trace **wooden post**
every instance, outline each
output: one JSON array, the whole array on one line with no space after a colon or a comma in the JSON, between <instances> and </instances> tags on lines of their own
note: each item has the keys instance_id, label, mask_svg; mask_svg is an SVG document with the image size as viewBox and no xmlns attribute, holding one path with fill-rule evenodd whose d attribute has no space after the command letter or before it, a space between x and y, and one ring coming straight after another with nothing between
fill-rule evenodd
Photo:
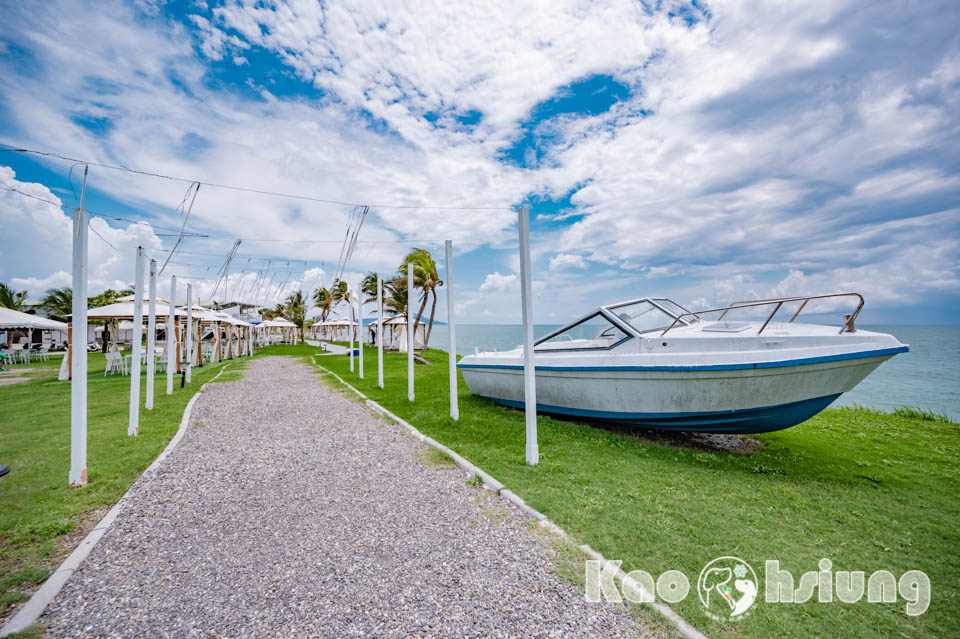
<instances>
[{"instance_id":1,"label":"wooden post","mask_svg":"<svg viewBox=\"0 0 960 639\"><path fill-rule=\"evenodd\" d=\"M459 420L458 399L457 362L456 351L454 306L453 271L453 253L451 240L445 240L445 249L447 300L449 346L448 351L450 416L455 421Z\"/></svg>"},{"instance_id":2,"label":"wooden post","mask_svg":"<svg viewBox=\"0 0 960 639\"><path fill-rule=\"evenodd\" d=\"M176 363L177 367L176 371L178 374L182 372L182 365L181 367L182 358L180 328L181 330L180 320L175 318L176 351Z\"/></svg>"},{"instance_id":3,"label":"wooden post","mask_svg":"<svg viewBox=\"0 0 960 639\"><path fill-rule=\"evenodd\" d=\"M73 271L72 276L72 327L75 333L83 338L72 340L70 345L71 361L71 459L69 475L69 484L75 487L87 484L87 352L86 348L87 320L88 231L87 213L84 208L85 189L88 169L85 165L80 202L80 207L74 212L72 242Z\"/></svg>"},{"instance_id":4,"label":"wooden post","mask_svg":"<svg viewBox=\"0 0 960 639\"><path fill-rule=\"evenodd\" d=\"M526 430L526 462L529 466L538 464L539 454L537 437L535 371L533 344L533 324L532 293L529 226L529 211L527 207L521 207L518 212L518 221L523 329L524 381L524 395Z\"/></svg>"},{"instance_id":5,"label":"wooden post","mask_svg":"<svg viewBox=\"0 0 960 639\"><path fill-rule=\"evenodd\" d=\"M352 374L354 371L354 350L353 346L354 326L355 318L354 305L348 301L348 305L350 309L350 325L348 329L348 347L349 369Z\"/></svg>"},{"instance_id":6,"label":"wooden post","mask_svg":"<svg viewBox=\"0 0 960 639\"><path fill-rule=\"evenodd\" d=\"M130 373L131 379L129 403L128 436L138 436L139 428L140 374L140 354L143 323L144 255L143 246L138 246L136 258L135 288L132 347Z\"/></svg>"},{"instance_id":7,"label":"wooden post","mask_svg":"<svg viewBox=\"0 0 960 639\"><path fill-rule=\"evenodd\" d=\"M218 363L222 361L222 339L220 327L220 322L214 322L213 326L214 326L216 342L216 360Z\"/></svg>"}]
</instances>

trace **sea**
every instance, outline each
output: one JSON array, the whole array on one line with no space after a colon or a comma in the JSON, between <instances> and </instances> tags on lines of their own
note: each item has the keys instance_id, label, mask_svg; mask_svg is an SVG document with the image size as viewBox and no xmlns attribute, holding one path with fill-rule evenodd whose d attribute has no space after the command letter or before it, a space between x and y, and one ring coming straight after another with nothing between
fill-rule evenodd
<instances>
[{"instance_id":1,"label":"sea","mask_svg":"<svg viewBox=\"0 0 960 639\"><path fill-rule=\"evenodd\" d=\"M954 421L960 421L960 326L874 325L858 325L858 328L891 334L910 347L910 351L896 356L884 363L854 389L838 398L834 405L847 406L859 405L886 410L907 406L928 410L947 415ZM522 325L498 325L458 324L456 328L457 352L462 355L471 354L475 350L509 350L522 343ZM431 336L431 347L447 350L449 343L446 325L435 324ZM557 329L561 325L535 325L535 338Z\"/></svg>"}]
</instances>

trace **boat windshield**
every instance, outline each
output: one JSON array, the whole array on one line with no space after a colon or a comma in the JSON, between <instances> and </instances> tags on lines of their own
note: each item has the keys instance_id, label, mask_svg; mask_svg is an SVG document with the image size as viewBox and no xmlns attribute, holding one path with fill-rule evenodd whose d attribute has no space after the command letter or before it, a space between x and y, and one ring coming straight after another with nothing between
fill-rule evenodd
<instances>
[{"instance_id":1,"label":"boat windshield","mask_svg":"<svg viewBox=\"0 0 960 639\"><path fill-rule=\"evenodd\" d=\"M574 325L569 327L539 343L535 347L535 351L568 350L607 349L617 344L629 336L602 315L598 313Z\"/></svg>"},{"instance_id":2,"label":"boat windshield","mask_svg":"<svg viewBox=\"0 0 960 639\"><path fill-rule=\"evenodd\" d=\"M689 311L671 300L664 298L655 298L654 301L659 305L678 317L687 313L689 313ZM695 316L684 317L682 321L691 322L700 319Z\"/></svg>"},{"instance_id":3,"label":"boat windshield","mask_svg":"<svg viewBox=\"0 0 960 639\"><path fill-rule=\"evenodd\" d=\"M665 329L675 322L676 318L650 302L646 300L615 307L610 309L618 317L629 324L639 333Z\"/></svg>"}]
</instances>

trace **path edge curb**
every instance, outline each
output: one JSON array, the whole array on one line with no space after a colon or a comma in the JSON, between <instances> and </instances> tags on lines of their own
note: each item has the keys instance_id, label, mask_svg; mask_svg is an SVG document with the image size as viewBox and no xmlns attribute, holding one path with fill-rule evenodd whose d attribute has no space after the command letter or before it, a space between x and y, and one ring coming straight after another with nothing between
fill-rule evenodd
<instances>
[{"instance_id":1,"label":"path edge curb","mask_svg":"<svg viewBox=\"0 0 960 639\"><path fill-rule=\"evenodd\" d=\"M537 521L539 525L552 533L565 539L570 538L566 531L529 505L520 497L508 489L504 485L451 449L422 433L412 425L370 398L335 373L315 361L314 365L334 377L360 397L369 408L402 426L412 435L424 443L438 449L451 456L455 463L470 476L479 476L483 481L484 487L514 504ZM688 623L669 606L663 603L653 602L647 604L659 613L667 620L687 639L708 639L705 635ZM627 575L623 570L619 569L615 577L622 584L646 593L642 586ZM577 547L583 554L591 559L602 561L606 564L609 560L585 544Z\"/></svg>"},{"instance_id":2,"label":"path edge curb","mask_svg":"<svg viewBox=\"0 0 960 639\"><path fill-rule=\"evenodd\" d=\"M0 637L25 630L37 621L51 602L90 553L122 510L132 489L148 474L156 470L160 463L174 450L181 440L189 424L190 416L195 403L208 384L213 381L228 368L229 364L221 369L212 379L202 385L198 391L192 396L185 408L178 430L164 449L130 486L122 496L70 554L31 597L7 622L0 630Z\"/></svg>"}]
</instances>

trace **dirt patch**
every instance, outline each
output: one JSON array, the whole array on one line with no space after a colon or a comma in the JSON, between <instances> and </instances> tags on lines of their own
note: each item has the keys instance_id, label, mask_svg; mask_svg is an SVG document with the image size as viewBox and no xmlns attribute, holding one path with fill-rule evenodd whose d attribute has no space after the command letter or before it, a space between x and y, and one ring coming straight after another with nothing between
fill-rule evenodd
<instances>
[{"instance_id":1,"label":"dirt patch","mask_svg":"<svg viewBox=\"0 0 960 639\"><path fill-rule=\"evenodd\" d=\"M5 377L0 377L0 387L5 386L12 385L29 381L31 379L28 377Z\"/></svg>"},{"instance_id":2,"label":"dirt patch","mask_svg":"<svg viewBox=\"0 0 960 639\"><path fill-rule=\"evenodd\" d=\"M629 436L643 443L649 443L686 449L690 449L741 454L750 454L762 449L764 445L759 441L746 435L670 431L644 428L608 422L589 421L590 426Z\"/></svg>"}]
</instances>

